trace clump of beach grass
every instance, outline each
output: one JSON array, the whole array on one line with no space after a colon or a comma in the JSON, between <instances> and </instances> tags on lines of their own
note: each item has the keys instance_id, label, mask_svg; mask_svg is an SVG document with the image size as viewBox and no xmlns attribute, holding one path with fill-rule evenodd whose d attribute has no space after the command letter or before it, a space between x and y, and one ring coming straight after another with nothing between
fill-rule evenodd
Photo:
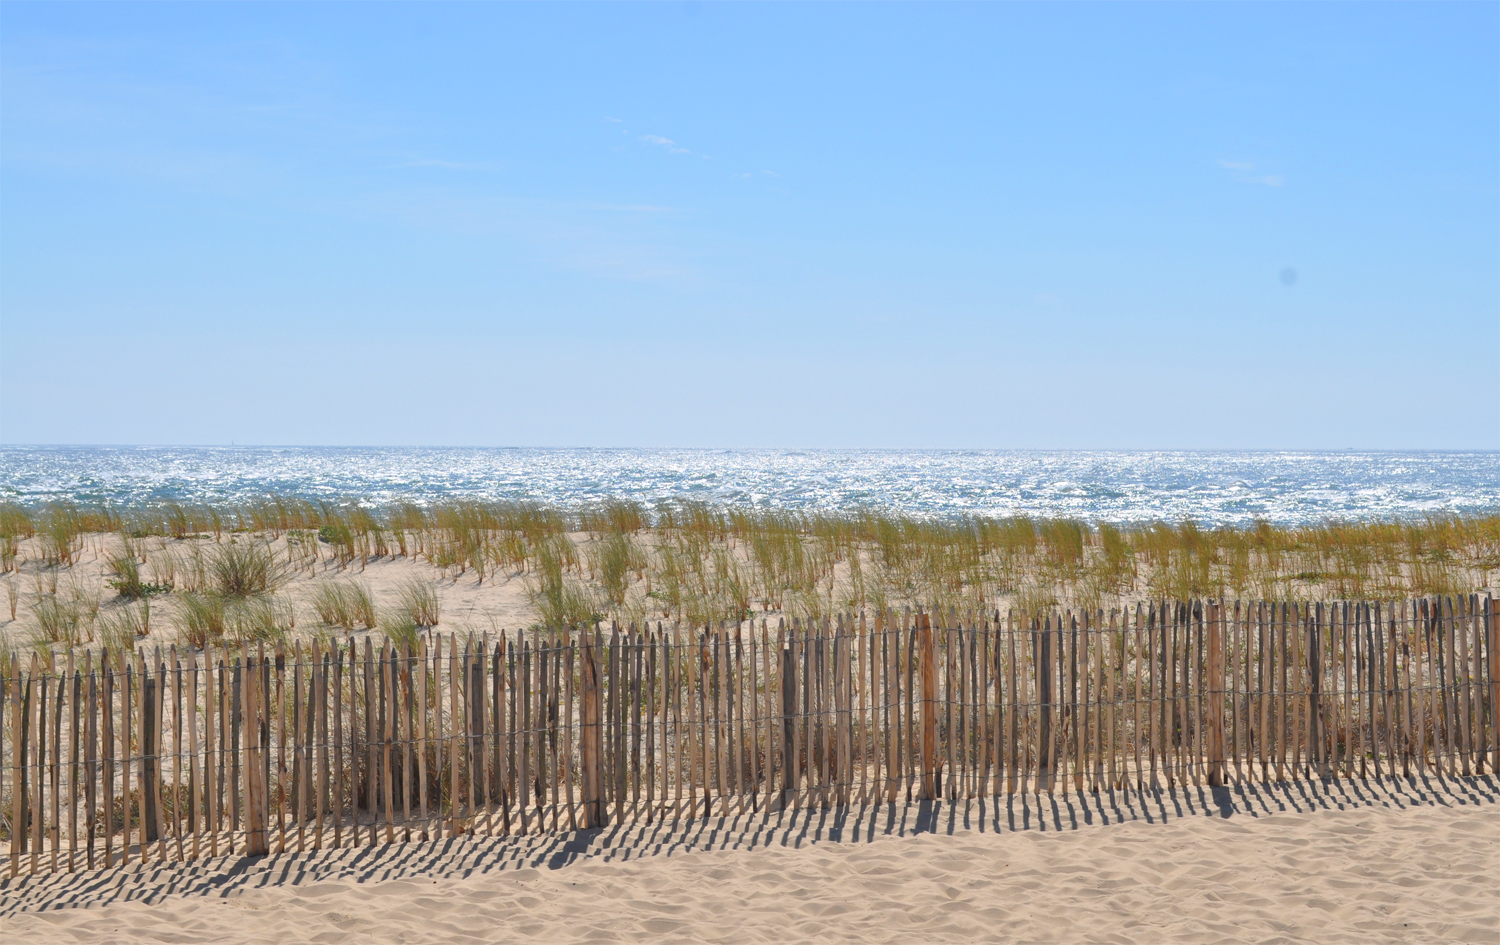
<instances>
[{"instance_id":1,"label":"clump of beach grass","mask_svg":"<svg viewBox=\"0 0 1500 945\"><path fill-rule=\"evenodd\" d=\"M166 564L172 575L180 574L185 588L177 594L173 620L184 643L198 649L227 640L239 642L275 641L295 627L295 613L290 604L273 593L287 578L285 567L263 538L231 535L230 540L210 545L207 554L194 544L186 557ZM177 507L171 520L180 531L203 520L222 528L223 515L196 517L186 524L177 521L187 517L187 510ZM150 587L141 597L146 598L158 588ZM121 570L129 571L122 561Z\"/></svg>"},{"instance_id":2,"label":"clump of beach grass","mask_svg":"<svg viewBox=\"0 0 1500 945\"><path fill-rule=\"evenodd\" d=\"M36 626L33 638L35 643L59 644L69 647L78 646L83 640L82 630L83 612L79 600L53 593L40 595L31 603Z\"/></svg>"},{"instance_id":3,"label":"clump of beach grass","mask_svg":"<svg viewBox=\"0 0 1500 945\"><path fill-rule=\"evenodd\" d=\"M176 612L174 621L184 642L196 649L201 649L211 643L222 641L225 634L225 599L217 594L188 591L175 595Z\"/></svg>"},{"instance_id":4,"label":"clump of beach grass","mask_svg":"<svg viewBox=\"0 0 1500 945\"><path fill-rule=\"evenodd\" d=\"M22 507L13 503L0 503L0 572L12 572L16 570L20 542L35 536L35 525L30 514Z\"/></svg>"},{"instance_id":5,"label":"clump of beach grass","mask_svg":"<svg viewBox=\"0 0 1500 945\"><path fill-rule=\"evenodd\" d=\"M96 624L98 642L110 652L134 650L137 640L150 634L151 603L149 597L141 597L138 603L123 603L116 607L101 611Z\"/></svg>"},{"instance_id":6,"label":"clump of beach grass","mask_svg":"<svg viewBox=\"0 0 1500 945\"><path fill-rule=\"evenodd\" d=\"M229 641L239 643L276 642L286 637L295 627L295 611L290 601L273 594L234 597L211 592L185 592L176 596L176 610L174 621L183 642L196 649Z\"/></svg>"},{"instance_id":7,"label":"clump of beach grass","mask_svg":"<svg viewBox=\"0 0 1500 945\"><path fill-rule=\"evenodd\" d=\"M361 628L374 629L378 622L373 597L368 585L357 581L336 581L328 580L319 582L315 587L312 597L312 606L322 623L329 626L338 626L350 631Z\"/></svg>"},{"instance_id":8,"label":"clump of beach grass","mask_svg":"<svg viewBox=\"0 0 1500 945\"><path fill-rule=\"evenodd\" d=\"M120 551L110 555L107 560L107 567L110 578L106 580L106 585L116 590L120 598L130 601L167 593L172 589L169 576L166 581L144 581L141 574L139 555L127 536L122 541L122 547Z\"/></svg>"},{"instance_id":9,"label":"clump of beach grass","mask_svg":"<svg viewBox=\"0 0 1500 945\"><path fill-rule=\"evenodd\" d=\"M611 605L618 606L623 605L634 574L639 574L647 566L646 557L625 531L613 530L607 532L589 548L587 556L590 574L599 584L605 598Z\"/></svg>"},{"instance_id":10,"label":"clump of beach grass","mask_svg":"<svg viewBox=\"0 0 1500 945\"><path fill-rule=\"evenodd\" d=\"M281 566L264 540L248 539L241 541L234 540L216 547L208 559L209 574L216 592L225 597L242 598L266 594L276 589L284 578Z\"/></svg>"},{"instance_id":11,"label":"clump of beach grass","mask_svg":"<svg viewBox=\"0 0 1500 945\"><path fill-rule=\"evenodd\" d=\"M255 596L231 600L225 608L225 636L238 643L279 642L295 629L295 611L290 601L273 594Z\"/></svg>"},{"instance_id":12,"label":"clump of beach grass","mask_svg":"<svg viewBox=\"0 0 1500 945\"><path fill-rule=\"evenodd\" d=\"M582 509L579 514L579 526L595 538L610 533L633 535L648 527L649 519L643 505L633 500L614 499Z\"/></svg>"},{"instance_id":13,"label":"clump of beach grass","mask_svg":"<svg viewBox=\"0 0 1500 945\"><path fill-rule=\"evenodd\" d=\"M74 563L75 557L82 548L82 537L85 532L85 524L76 505L69 502L53 502L47 506L41 518L39 533L41 538L42 562L50 567L69 567Z\"/></svg>"},{"instance_id":14,"label":"clump of beach grass","mask_svg":"<svg viewBox=\"0 0 1500 945\"><path fill-rule=\"evenodd\" d=\"M593 593L581 582L564 573L572 546L560 537L540 543L537 552L537 570L535 575L527 578L526 587L529 600L539 616L542 625L556 628L589 626L601 618L595 603Z\"/></svg>"},{"instance_id":15,"label":"clump of beach grass","mask_svg":"<svg viewBox=\"0 0 1500 945\"><path fill-rule=\"evenodd\" d=\"M378 623L380 630L394 643L414 648L421 633L438 625L440 617L440 602L432 585L419 577L413 576L400 585L397 591L395 604L381 611Z\"/></svg>"},{"instance_id":16,"label":"clump of beach grass","mask_svg":"<svg viewBox=\"0 0 1500 945\"><path fill-rule=\"evenodd\" d=\"M397 608L417 626L431 629L439 624L440 614L440 602L432 585L419 577L412 577L401 584L397 590Z\"/></svg>"}]
</instances>

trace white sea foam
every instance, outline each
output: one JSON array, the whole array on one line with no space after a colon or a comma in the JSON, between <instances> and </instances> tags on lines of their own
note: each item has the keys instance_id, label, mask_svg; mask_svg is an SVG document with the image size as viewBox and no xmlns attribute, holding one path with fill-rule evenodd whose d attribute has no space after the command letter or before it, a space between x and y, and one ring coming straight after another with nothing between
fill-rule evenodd
<instances>
[{"instance_id":1,"label":"white sea foam","mask_svg":"<svg viewBox=\"0 0 1500 945\"><path fill-rule=\"evenodd\" d=\"M129 505L152 500L223 503L247 500L272 493L318 498L358 497L378 505L404 498L422 502L445 497L527 499L571 508L607 497L630 497L651 506L664 499L686 498L750 506L832 510L872 507L925 515L1063 516L1123 522L1191 519L1210 525L1242 523L1261 518L1286 526L1330 519L1408 518L1430 513L1468 513L1500 510L1500 452L1275 452L955 451L383 448L46 448L0 447L0 498L32 505L56 499Z\"/></svg>"}]
</instances>

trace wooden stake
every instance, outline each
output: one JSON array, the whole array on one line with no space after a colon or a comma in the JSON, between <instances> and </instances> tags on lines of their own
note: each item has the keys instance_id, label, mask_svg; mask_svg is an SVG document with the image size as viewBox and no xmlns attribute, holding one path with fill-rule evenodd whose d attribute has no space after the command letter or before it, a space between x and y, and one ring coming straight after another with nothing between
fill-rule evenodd
<instances>
[{"instance_id":1,"label":"wooden stake","mask_svg":"<svg viewBox=\"0 0 1500 945\"><path fill-rule=\"evenodd\" d=\"M10 844L10 879L18 876L20 854L24 847L26 812L25 754L24 750L27 713L26 706L29 700L22 697L22 680L17 659L13 658L11 664L10 694L13 768L14 773L12 789L12 832ZM106 866L108 866L108 855L106 851ZM29 689L29 677L25 683Z\"/></svg>"},{"instance_id":2,"label":"wooden stake","mask_svg":"<svg viewBox=\"0 0 1500 945\"><path fill-rule=\"evenodd\" d=\"M85 866L91 871L95 865L94 855L97 820L96 814L98 766L97 749L99 736L98 719L98 696L96 676L92 664L92 653L86 651L84 657L84 675L86 679L86 699L87 719L84 737L84 772L85 834Z\"/></svg>"},{"instance_id":3,"label":"wooden stake","mask_svg":"<svg viewBox=\"0 0 1500 945\"><path fill-rule=\"evenodd\" d=\"M174 644L169 649L173 687L173 729L172 830L177 862L185 860L182 830L183 826L181 805L182 747L184 728L182 693L182 666ZM75 734L77 728L75 716Z\"/></svg>"},{"instance_id":4,"label":"wooden stake","mask_svg":"<svg viewBox=\"0 0 1500 945\"><path fill-rule=\"evenodd\" d=\"M218 834L221 808L219 803L220 763L216 747L221 744L216 739L216 719L220 717L216 707L219 701L216 697L215 668L212 651L205 646L203 653L205 676L205 725L204 729L205 747L204 771L203 775L206 807L206 829L209 835L209 855L216 858L218 854ZM106 771L106 785L110 776ZM106 706L110 702L106 695ZM109 678L106 672L106 686Z\"/></svg>"},{"instance_id":5,"label":"wooden stake","mask_svg":"<svg viewBox=\"0 0 1500 945\"><path fill-rule=\"evenodd\" d=\"M564 639L564 648L565 663L563 671L564 681L564 735L563 770L569 826L569 830L577 830L579 825L575 811L573 749L573 724L575 700L574 676L577 654L577 644L569 633ZM648 780L648 812L651 806L652 788L654 782L654 766L651 776ZM651 653L651 661L653 680L657 654L654 644ZM648 759L654 765L655 755L648 745Z\"/></svg>"},{"instance_id":6,"label":"wooden stake","mask_svg":"<svg viewBox=\"0 0 1500 945\"><path fill-rule=\"evenodd\" d=\"M229 756L230 766L228 784L230 817L227 841L227 853L234 854L234 832L243 825L249 830L249 821L245 818L244 805L249 795L246 782L242 780L242 762L246 761L243 738L249 738L246 720L255 718L245 703L246 677L250 671L243 647L239 659L234 659L226 646L225 660L229 665L229 684L227 688L228 710L224 713L229 732L221 743Z\"/></svg>"},{"instance_id":7,"label":"wooden stake","mask_svg":"<svg viewBox=\"0 0 1500 945\"><path fill-rule=\"evenodd\" d=\"M937 680L937 669L930 615L924 612L918 612L918 636L921 688L921 799L932 800L938 798L937 781L939 776L937 768L938 733Z\"/></svg>"},{"instance_id":8,"label":"wooden stake","mask_svg":"<svg viewBox=\"0 0 1500 945\"><path fill-rule=\"evenodd\" d=\"M420 829L420 836L423 841L429 840L428 787L427 765L428 749L428 722L429 706L428 685L429 663L426 636L418 638L416 666L417 736L417 764ZM503 670L503 663L497 671ZM502 807L505 800L502 793ZM501 678L503 687L503 672Z\"/></svg>"},{"instance_id":9,"label":"wooden stake","mask_svg":"<svg viewBox=\"0 0 1500 945\"><path fill-rule=\"evenodd\" d=\"M583 778L583 807L585 828L598 829L605 825L602 792L602 768L600 719L600 681L598 651L600 643L597 629L591 637L586 631L581 636L582 649L580 662L581 696L581 747Z\"/></svg>"},{"instance_id":10,"label":"wooden stake","mask_svg":"<svg viewBox=\"0 0 1500 945\"><path fill-rule=\"evenodd\" d=\"M1488 706L1489 731L1488 746L1490 753L1490 769L1492 773L1500 770L1500 610L1492 596L1487 594L1484 600L1483 611L1486 639Z\"/></svg>"},{"instance_id":11,"label":"wooden stake","mask_svg":"<svg viewBox=\"0 0 1500 945\"><path fill-rule=\"evenodd\" d=\"M243 687L242 702L244 716L243 731L245 758L245 779L246 851L249 856L260 856L269 854L269 840L267 829L269 798L263 742L268 741L269 720L264 720L262 707L267 695L262 686L261 671L265 659L263 649L253 663L247 653L242 653L240 664L242 668L241 678Z\"/></svg>"},{"instance_id":12,"label":"wooden stake","mask_svg":"<svg viewBox=\"0 0 1500 945\"><path fill-rule=\"evenodd\" d=\"M117 657L119 671L123 682L120 731L121 788L123 813L122 820L122 865L128 865L131 858L132 832L131 823L132 796L131 781L131 747L134 718L132 707L135 683L134 664L121 652ZM35 671L35 659L33 659L33 671ZM145 818L141 818L143 827Z\"/></svg>"},{"instance_id":13,"label":"wooden stake","mask_svg":"<svg viewBox=\"0 0 1500 945\"><path fill-rule=\"evenodd\" d=\"M278 641L274 648L272 661L265 666L272 672L273 686L267 688L268 709L275 713L275 756L273 769L277 841L277 853L285 853L287 834L287 792L288 774L286 718L285 654L283 644Z\"/></svg>"},{"instance_id":14,"label":"wooden stake","mask_svg":"<svg viewBox=\"0 0 1500 945\"><path fill-rule=\"evenodd\" d=\"M342 815L344 804L344 783L343 772L345 768L344 737L345 725L343 709L344 695L344 665L343 654L335 640L329 654L329 667L331 674L332 703L330 714L333 730L331 734L332 744L331 784L332 794L330 802L333 825L333 846L336 850L342 847ZM353 642L351 638L348 644L352 651Z\"/></svg>"},{"instance_id":15,"label":"wooden stake","mask_svg":"<svg viewBox=\"0 0 1500 945\"><path fill-rule=\"evenodd\" d=\"M329 738L327 719L328 709L328 694L327 690L329 661L316 638L311 645L311 688L309 694L312 720L309 733L314 745L314 764L316 773L314 827L312 849L318 851L322 849L326 815L328 806L329 770L328 748Z\"/></svg>"},{"instance_id":16,"label":"wooden stake","mask_svg":"<svg viewBox=\"0 0 1500 945\"><path fill-rule=\"evenodd\" d=\"M399 695L396 685L396 673L394 649L388 641L380 649L380 678L381 798L383 811L385 842L388 846L395 842L393 822L394 816L394 783L392 767L392 758L396 734L395 721L399 705Z\"/></svg>"},{"instance_id":17,"label":"wooden stake","mask_svg":"<svg viewBox=\"0 0 1500 945\"><path fill-rule=\"evenodd\" d=\"M462 721L461 704L458 693L457 669L458 657L456 635L449 634L448 686L448 700L450 713L449 762L449 819L448 836L453 839L463 832L463 816L459 786L459 739Z\"/></svg>"}]
</instances>

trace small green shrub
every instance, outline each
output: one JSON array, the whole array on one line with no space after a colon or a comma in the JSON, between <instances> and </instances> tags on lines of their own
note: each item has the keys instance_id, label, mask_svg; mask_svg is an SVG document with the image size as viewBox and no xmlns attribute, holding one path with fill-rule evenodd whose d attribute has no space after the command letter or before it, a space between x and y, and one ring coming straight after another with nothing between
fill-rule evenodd
<instances>
[{"instance_id":1,"label":"small green shrub","mask_svg":"<svg viewBox=\"0 0 1500 945\"><path fill-rule=\"evenodd\" d=\"M115 590L121 598L131 601L168 593L172 590L171 584L148 582L142 580L139 563L134 554L128 552L110 556L108 563L109 572L113 576L106 580L106 585Z\"/></svg>"}]
</instances>

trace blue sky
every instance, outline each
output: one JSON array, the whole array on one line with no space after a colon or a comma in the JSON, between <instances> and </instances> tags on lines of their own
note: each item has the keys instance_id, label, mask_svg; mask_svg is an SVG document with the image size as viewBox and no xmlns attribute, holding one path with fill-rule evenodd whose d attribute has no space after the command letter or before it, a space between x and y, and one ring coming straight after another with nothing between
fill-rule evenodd
<instances>
[{"instance_id":1,"label":"blue sky","mask_svg":"<svg viewBox=\"0 0 1500 945\"><path fill-rule=\"evenodd\" d=\"M613 5L5 4L0 7L0 442L1061 448L1500 448L1500 7L1495 4Z\"/></svg>"}]
</instances>

